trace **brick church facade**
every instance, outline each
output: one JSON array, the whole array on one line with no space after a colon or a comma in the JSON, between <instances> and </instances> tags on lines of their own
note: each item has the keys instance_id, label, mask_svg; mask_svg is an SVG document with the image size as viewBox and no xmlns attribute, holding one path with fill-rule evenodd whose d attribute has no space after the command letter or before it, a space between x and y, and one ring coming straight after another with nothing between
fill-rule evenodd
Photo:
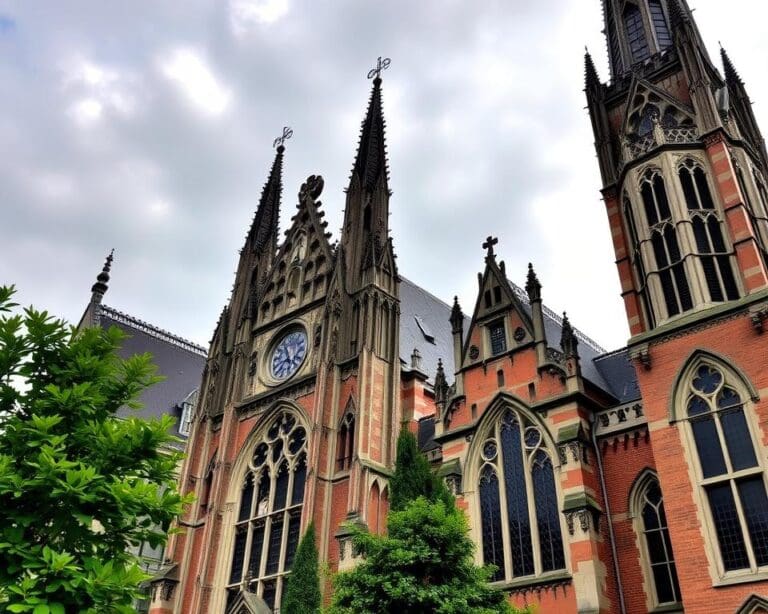
<instances>
[{"instance_id":1,"label":"brick church facade","mask_svg":"<svg viewBox=\"0 0 768 614\"><path fill-rule=\"evenodd\" d=\"M349 183L340 240L332 245L321 205L322 177L310 176L300 188L296 212L282 242L277 239L284 146L280 144L241 255L232 295L215 328L181 478L181 490L197 494L167 549L168 563L155 581L151 612L170 614L278 611L298 540L311 519L317 528L320 557L333 572L356 564L345 522L384 532L397 433L403 424L418 434L420 444L469 517L477 562L497 565L494 581L517 604L535 604L539 613L768 612L768 335L768 156L743 83L723 50L721 73L710 58L685 0L603 0L611 75L602 83L587 54L585 88L603 184L602 188L631 335L627 347L608 353L543 304L542 285L531 266L523 289L511 282L498 253L511 248L488 237L476 303L466 317L458 303L447 305L400 275L388 226L390 201L381 77L376 73Z\"/></svg>"}]
</instances>

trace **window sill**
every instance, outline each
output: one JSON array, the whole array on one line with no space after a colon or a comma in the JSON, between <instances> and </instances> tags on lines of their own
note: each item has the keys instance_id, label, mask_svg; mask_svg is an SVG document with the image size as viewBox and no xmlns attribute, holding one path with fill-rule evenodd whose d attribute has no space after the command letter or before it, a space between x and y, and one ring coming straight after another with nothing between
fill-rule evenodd
<instances>
[{"instance_id":1,"label":"window sill","mask_svg":"<svg viewBox=\"0 0 768 614\"><path fill-rule=\"evenodd\" d=\"M499 581L492 584L493 588L514 593L543 589L569 584L573 581L571 574L563 570L549 573L534 577L526 577L514 579L510 581Z\"/></svg>"},{"instance_id":2,"label":"window sill","mask_svg":"<svg viewBox=\"0 0 768 614\"><path fill-rule=\"evenodd\" d=\"M684 612L682 603L670 603L657 606L649 611L650 614L676 614Z\"/></svg>"},{"instance_id":3,"label":"window sill","mask_svg":"<svg viewBox=\"0 0 768 614\"><path fill-rule=\"evenodd\" d=\"M728 575L720 578L713 582L712 586L716 588L720 587L724 587L746 583L765 581L768 581L768 569L756 572L741 572L736 575Z\"/></svg>"}]
</instances>

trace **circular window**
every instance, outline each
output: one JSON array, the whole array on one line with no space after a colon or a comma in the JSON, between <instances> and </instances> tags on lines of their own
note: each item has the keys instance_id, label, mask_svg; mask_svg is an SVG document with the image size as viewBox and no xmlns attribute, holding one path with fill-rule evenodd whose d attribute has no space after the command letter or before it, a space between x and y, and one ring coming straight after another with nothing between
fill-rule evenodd
<instances>
[{"instance_id":1,"label":"circular window","mask_svg":"<svg viewBox=\"0 0 768 614\"><path fill-rule=\"evenodd\" d=\"M281 381L287 379L296 373L306 357L307 351L307 337L306 332L302 329L295 329L282 336L272 350L270 362L270 374L276 379Z\"/></svg>"},{"instance_id":2,"label":"circular window","mask_svg":"<svg viewBox=\"0 0 768 614\"><path fill-rule=\"evenodd\" d=\"M488 440L483 444L482 454L483 458L487 461L491 461L496 457L497 453L497 446L495 440Z\"/></svg>"}]
</instances>

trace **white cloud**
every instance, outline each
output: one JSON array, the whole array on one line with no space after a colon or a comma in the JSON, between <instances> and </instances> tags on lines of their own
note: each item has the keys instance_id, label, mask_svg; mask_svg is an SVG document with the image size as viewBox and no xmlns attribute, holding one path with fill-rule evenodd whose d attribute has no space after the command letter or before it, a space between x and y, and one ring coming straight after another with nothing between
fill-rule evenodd
<instances>
[{"instance_id":1,"label":"white cloud","mask_svg":"<svg viewBox=\"0 0 768 614\"><path fill-rule=\"evenodd\" d=\"M68 107L68 114L80 125L92 125L102 120L108 111L124 116L130 115L135 111L136 105L135 94L136 88L136 79L113 68L98 64L79 55L63 63L61 67L64 74L63 85L66 93L76 98Z\"/></svg>"},{"instance_id":2,"label":"white cloud","mask_svg":"<svg viewBox=\"0 0 768 614\"><path fill-rule=\"evenodd\" d=\"M242 36L260 25L271 24L285 16L289 10L289 0L231 0L229 10L232 29L237 36Z\"/></svg>"},{"instance_id":3,"label":"white cloud","mask_svg":"<svg viewBox=\"0 0 768 614\"><path fill-rule=\"evenodd\" d=\"M232 97L231 91L220 82L198 52L190 48L176 48L160 62L160 70L165 77L176 84L189 101L200 110L214 116L222 115L229 107Z\"/></svg>"}]
</instances>

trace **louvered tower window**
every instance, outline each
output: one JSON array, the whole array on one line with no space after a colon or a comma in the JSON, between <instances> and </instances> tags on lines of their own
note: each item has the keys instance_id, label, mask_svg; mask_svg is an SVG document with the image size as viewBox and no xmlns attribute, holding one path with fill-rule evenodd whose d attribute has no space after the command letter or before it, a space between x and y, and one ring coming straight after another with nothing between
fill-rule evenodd
<instances>
[{"instance_id":1,"label":"louvered tower window","mask_svg":"<svg viewBox=\"0 0 768 614\"><path fill-rule=\"evenodd\" d=\"M623 17L627 40L631 53L632 63L642 62L650 56L650 51L640 8L636 4L628 3L624 11Z\"/></svg>"},{"instance_id":2,"label":"louvered tower window","mask_svg":"<svg viewBox=\"0 0 768 614\"><path fill-rule=\"evenodd\" d=\"M245 477L238 512L228 585L228 600L232 600L240 589L258 593L271 609L279 609L286 582L286 576L290 571L300 535L301 518L307 469L307 432L292 412L282 411L269 420L267 429L256 446Z\"/></svg>"},{"instance_id":3,"label":"louvered tower window","mask_svg":"<svg viewBox=\"0 0 768 614\"><path fill-rule=\"evenodd\" d=\"M713 363L702 361L692 371L684 383L684 414L695 449L699 482L707 508L707 517L716 538L716 550L719 554L719 565L723 573L748 570L754 572L768 568L768 499L764 472L761 463L762 453L756 453L754 436L744 401L747 391L741 381L728 371Z\"/></svg>"},{"instance_id":4,"label":"louvered tower window","mask_svg":"<svg viewBox=\"0 0 768 614\"><path fill-rule=\"evenodd\" d=\"M655 34L659 50L666 49L672 45L672 40L662 6L660 0L649 0L649 9L651 21Z\"/></svg>"},{"instance_id":5,"label":"louvered tower window","mask_svg":"<svg viewBox=\"0 0 768 614\"><path fill-rule=\"evenodd\" d=\"M688 211L691 218L699 259L706 279L710 301L717 302L739 299L739 294L732 267L730 252L725 243L720 220L715 206L704 170L692 160L688 159L680 167L678 172Z\"/></svg>"},{"instance_id":6,"label":"louvered tower window","mask_svg":"<svg viewBox=\"0 0 768 614\"><path fill-rule=\"evenodd\" d=\"M339 431L337 447L337 471L343 471L349 469L352 461L354 448L355 424L354 414L351 412L347 412L342 420Z\"/></svg>"},{"instance_id":7,"label":"louvered tower window","mask_svg":"<svg viewBox=\"0 0 768 614\"><path fill-rule=\"evenodd\" d=\"M539 575L566 568L559 509L551 452L547 449L540 428L534 425L521 413L508 408L492 427L482 443L478 486L481 526L483 562L496 566L493 581L509 581L514 578Z\"/></svg>"},{"instance_id":8,"label":"louvered tower window","mask_svg":"<svg viewBox=\"0 0 768 614\"><path fill-rule=\"evenodd\" d=\"M692 309L693 304L689 285L675 227L672 221L672 216L663 178L657 169L649 169L643 176L640 188L656 266L656 273L659 279L666 307L667 317L671 317Z\"/></svg>"}]
</instances>

